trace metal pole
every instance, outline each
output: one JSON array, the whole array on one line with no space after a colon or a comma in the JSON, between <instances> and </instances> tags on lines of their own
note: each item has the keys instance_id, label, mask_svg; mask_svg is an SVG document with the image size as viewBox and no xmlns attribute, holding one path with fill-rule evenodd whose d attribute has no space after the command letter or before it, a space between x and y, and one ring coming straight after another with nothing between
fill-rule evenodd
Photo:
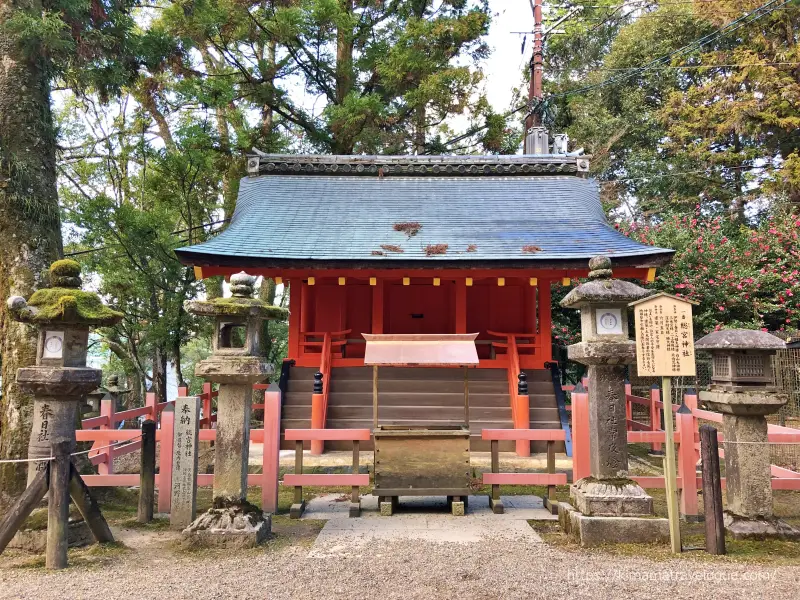
<instances>
[{"instance_id":1,"label":"metal pole","mask_svg":"<svg viewBox=\"0 0 800 600\"><path fill-rule=\"evenodd\" d=\"M664 428L666 440L664 463L664 473L670 533L671 548L673 553L681 554L681 538L677 492L676 469L671 387L671 377L662 377L662 398L664 413Z\"/></svg>"}]
</instances>

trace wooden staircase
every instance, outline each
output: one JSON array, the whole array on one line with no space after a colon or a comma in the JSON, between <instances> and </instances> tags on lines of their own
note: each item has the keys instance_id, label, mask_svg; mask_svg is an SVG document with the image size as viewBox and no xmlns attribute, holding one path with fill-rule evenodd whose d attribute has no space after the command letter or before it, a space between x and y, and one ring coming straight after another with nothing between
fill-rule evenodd
<instances>
[{"instance_id":1,"label":"wooden staircase","mask_svg":"<svg viewBox=\"0 0 800 600\"><path fill-rule=\"evenodd\" d=\"M464 422L464 371L457 368L393 368L383 367L379 369L380 424L411 425L456 425ZM512 428L506 369L469 369L471 450L476 451L490 451L489 442L481 439L481 428ZM372 367L332 368L327 419L327 428L373 428ZM314 368L292 367L282 405L281 433L288 428L310 428ZM531 429L561 429L550 370L527 371L529 389ZM351 450L352 442L326 442L327 450ZM546 452L546 442L532 442L532 452ZM500 451L514 451L514 442L500 442ZM282 439L281 449L294 449L294 443ZM564 442L556 442L556 452L564 452ZM372 442L362 442L361 449L372 450Z\"/></svg>"}]
</instances>

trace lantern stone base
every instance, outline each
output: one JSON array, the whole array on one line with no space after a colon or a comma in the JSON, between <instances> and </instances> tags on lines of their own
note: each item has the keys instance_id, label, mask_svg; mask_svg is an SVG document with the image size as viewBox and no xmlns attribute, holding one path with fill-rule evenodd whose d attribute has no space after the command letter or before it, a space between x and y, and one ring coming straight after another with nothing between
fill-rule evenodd
<instances>
[{"instance_id":1,"label":"lantern stone base","mask_svg":"<svg viewBox=\"0 0 800 600\"><path fill-rule=\"evenodd\" d=\"M262 544L268 537L271 530L271 515L263 513L259 508L245 501L237 502L221 502L215 501L215 505L199 517L183 531L183 539L185 544L197 547L220 547L238 549L251 548Z\"/></svg>"},{"instance_id":2,"label":"lantern stone base","mask_svg":"<svg viewBox=\"0 0 800 600\"><path fill-rule=\"evenodd\" d=\"M746 416L762 416L775 413L789 401L786 394L776 392L773 388L759 388L754 390L733 392L713 389L709 391L701 391L698 398L712 409L727 415Z\"/></svg>"},{"instance_id":3,"label":"lantern stone base","mask_svg":"<svg viewBox=\"0 0 800 600\"><path fill-rule=\"evenodd\" d=\"M558 508L559 521L562 529L582 546L598 546L607 544L626 543L668 544L670 540L668 520L663 518L627 516L589 516L578 511L570 503L560 502Z\"/></svg>"},{"instance_id":4,"label":"lantern stone base","mask_svg":"<svg viewBox=\"0 0 800 600\"><path fill-rule=\"evenodd\" d=\"M653 499L637 483L629 479L622 478L614 479L598 479L587 477L573 484L570 489L570 496L578 511L586 516L609 517L636 516L649 516L653 514Z\"/></svg>"},{"instance_id":5,"label":"lantern stone base","mask_svg":"<svg viewBox=\"0 0 800 600\"><path fill-rule=\"evenodd\" d=\"M8 544L6 548L16 549L34 553L41 553L45 552L47 544L47 528L35 530L27 529L20 529L14 536ZM79 547L85 547L93 544L95 540L87 523L83 520L77 521L70 520L67 531L68 535L68 547L72 548Z\"/></svg>"},{"instance_id":6,"label":"lantern stone base","mask_svg":"<svg viewBox=\"0 0 800 600\"><path fill-rule=\"evenodd\" d=\"M776 518L750 519L741 517L726 511L724 518L725 529L735 540L759 540L776 539L794 541L800 541L800 531L786 523Z\"/></svg>"}]
</instances>

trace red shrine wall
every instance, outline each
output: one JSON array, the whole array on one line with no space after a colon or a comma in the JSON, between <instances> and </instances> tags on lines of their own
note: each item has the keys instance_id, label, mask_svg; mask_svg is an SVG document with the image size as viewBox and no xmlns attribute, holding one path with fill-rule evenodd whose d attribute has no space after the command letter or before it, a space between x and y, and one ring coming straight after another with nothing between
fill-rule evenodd
<instances>
[{"instance_id":1,"label":"red shrine wall","mask_svg":"<svg viewBox=\"0 0 800 600\"><path fill-rule=\"evenodd\" d=\"M349 331L345 354L347 359L363 358L364 350L361 333L479 333L478 351L481 359L491 359L492 347L486 340L503 341L487 332L512 333L538 333L536 305L539 287L530 285L528 279L507 280L499 287L496 278L476 280L468 287L463 280L442 279L435 286L431 277L410 279L409 285L403 285L402 279L377 281L375 286L367 280L347 278L344 285L340 285L337 278L318 278L314 285L302 284L299 315L295 298L290 320L300 318L299 333ZM319 353L319 349L299 346L295 357L290 347L290 358ZM546 335L539 339L548 346L547 355L549 361L549 304L544 318ZM459 294L465 294L465 302L459 311Z\"/></svg>"}]
</instances>

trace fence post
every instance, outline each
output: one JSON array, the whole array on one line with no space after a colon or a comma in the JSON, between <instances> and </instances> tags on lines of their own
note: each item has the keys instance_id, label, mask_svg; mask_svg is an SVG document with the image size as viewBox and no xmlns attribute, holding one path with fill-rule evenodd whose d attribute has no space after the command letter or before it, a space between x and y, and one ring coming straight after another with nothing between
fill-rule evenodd
<instances>
[{"instance_id":1,"label":"fence post","mask_svg":"<svg viewBox=\"0 0 800 600\"><path fill-rule=\"evenodd\" d=\"M262 491L262 511L266 513L276 513L278 505L279 454L280 446L280 428L281 392L278 384L272 383L265 392L264 398L263 437Z\"/></svg>"},{"instance_id":2,"label":"fence post","mask_svg":"<svg viewBox=\"0 0 800 600\"><path fill-rule=\"evenodd\" d=\"M154 505L156 440L156 423L152 420L146 420L142 426L142 432L140 470L140 480L139 499L137 515L137 521L141 523L147 523L153 520Z\"/></svg>"},{"instance_id":3,"label":"fence post","mask_svg":"<svg viewBox=\"0 0 800 600\"><path fill-rule=\"evenodd\" d=\"M687 389L684 395L684 402L692 414L692 429L695 434L699 434L699 422L694 412L698 409L698 397L696 391L692 388L687 388ZM695 465L700 461L700 454L699 443L695 443L694 447Z\"/></svg>"},{"instance_id":4,"label":"fence post","mask_svg":"<svg viewBox=\"0 0 800 600\"><path fill-rule=\"evenodd\" d=\"M171 508L171 498L173 451L174 427L174 403L170 403L165 407L161 413L161 428L159 462L158 493L158 513L169 513Z\"/></svg>"},{"instance_id":5,"label":"fence post","mask_svg":"<svg viewBox=\"0 0 800 600\"><path fill-rule=\"evenodd\" d=\"M632 413L632 404L629 398L632 394L632 388L630 382L626 380L625 383L625 395L626 417L626 431L631 431L631 426L630 421L632 421L633 414Z\"/></svg>"},{"instance_id":6,"label":"fence post","mask_svg":"<svg viewBox=\"0 0 800 600\"><path fill-rule=\"evenodd\" d=\"M679 435L678 464L678 475L682 480L682 487L680 495L680 513L688 521L698 521L698 513L695 449L694 436L694 420L692 412L684 402L676 413L676 424Z\"/></svg>"},{"instance_id":7,"label":"fence post","mask_svg":"<svg viewBox=\"0 0 800 600\"><path fill-rule=\"evenodd\" d=\"M212 412L212 382L204 382L202 389L202 410L204 422L204 428L208 429L212 428L211 416Z\"/></svg>"},{"instance_id":8,"label":"fence post","mask_svg":"<svg viewBox=\"0 0 800 600\"><path fill-rule=\"evenodd\" d=\"M324 400L323 389L323 373L317 372L314 376L314 380L312 397L311 426L312 429L321 429L324 427L323 418L323 404ZM311 455L321 455L324 450L324 440L312 440L310 443Z\"/></svg>"},{"instance_id":9,"label":"fence post","mask_svg":"<svg viewBox=\"0 0 800 600\"><path fill-rule=\"evenodd\" d=\"M589 431L588 394L584 386L581 382L574 389L572 395L572 408L573 458L573 483L591 474L590 457L590 438Z\"/></svg>"},{"instance_id":10,"label":"fence post","mask_svg":"<svg viewBox=\"0 0 800 600\"><path fill-rule=\"evenodd\" d=\"M708 425L702 425L700 429L700 437L702 460L702 479L705 521L706 552L713 554L725 554L725 534L723 518L722 497L719 463L719 453L716 429Z\"/></svg>"},{"instance_id":11,"label":"fence post","mask_svg":"<svg viewBox=\"0 0 800 600\"><path fill-rule=\"evenodd\" d=\"M100 415L107 417L108 420L106 424L100 426L100 430L111 430L115 428L114 418L115 412L115 397L108 395L101 399L100 411ZM102 475L114 474L113 462L114 452L114 447L109 447L104 450L107 455L106 461L98 464L98 473ZM99 444L99 446L108 445L110 443Z\"/></svg>"},{"instance_id":12,"label":"fence post","mask_svg":"<svg viewBox=\"0 0 800 600\"><path fill-rule=\"evenodd\" d=\"M145 406L150 409L149 416L145 416L145 420L152 420L157 423L158 421L158 404L155 393L151 392L147 392L145 396Z\"/></svg>"},{"instance_id":13,"label":"fence post","mask_svg":"<svg viewBox=\"0 0 800 600\"><path fill-rule=\"evenodd\" d=\"M657 384L653 384L650 390L650 404L649 408L650 416L650 427L651 431L659 431L662 429L661 424L661 410L658 406L661 394ZM662 443L658 442L653 442L651 445L651 449L652 453L662 453Z\"/></svg>"},{"instance_id":14,"label":"fence post","mask_svg":"<svg viewBox=\"0 0 800 600\"><path fill-rule=\"evenodd\" d=\"M527 376L523 371L518 374L518 380L516 402L516 410L517 422L514 424L516 429L530 429L530 409ZM529 457L531 454L531 444L530 440L516 440L516 455L522 457Z\"/></svg>"}]
</instances>

